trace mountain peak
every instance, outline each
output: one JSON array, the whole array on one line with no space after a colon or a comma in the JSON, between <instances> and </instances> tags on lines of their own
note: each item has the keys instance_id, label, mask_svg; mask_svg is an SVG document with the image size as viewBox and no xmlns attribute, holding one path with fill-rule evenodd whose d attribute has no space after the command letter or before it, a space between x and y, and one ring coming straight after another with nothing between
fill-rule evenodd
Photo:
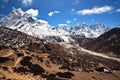
<instances>
[{"instance_id":1,"label":"mountain peak","mask_svg":"<svg viewBox=\"0 0 120 80\"><path fill-rule=\"evenodd\" d=\"M29 35L43 39L47 39L51 41L55 41L55 40L59 41L63 41L68 43L72 41L72 42L76 40L70 36L78 35L76 36L81 36L87 38L95 38L99 36L105 32L109 30L108 28L101 24L97 24L90 26L89 26L84 23L79 23L73 27L69 27L65 26L62 30L62 28L55 28L48 24L48 22L44 20L39 19L38 21L38 19L34 19L34 16L30 16L30 14L26 12L25 12L20 8L14 10L5 17L0 20L0 24L3 26L18 30L19 31L29 34Z\"/></svg>"},{"instance_id":2,"label":"mountain peak","mask_svg":"<svg viewBox=\"0 0 120 80\"><path fill-rule=\"evenodd\" d=\"M79 23L74 26L74 27L76 30L81 29L88 27L85 23Z\"/></svg>"},{"instance_id":3,"label":"mountain peak","mask_svg":"<svg viewBox=\"0 0 120 80\"><path fill-rule=\"evenodd\" d=\"M20 8L16 9L15 9L8 15L12 17L13 17L13 15L17 17L19 17L23 16L25 12Z\"/></svg>"},{"instance_id":4,"label":"mountain peak","mask_svg":"<svg viewBox=\"0 0 120 80\"><path fill-rule=\"evenodd\" d=\"M11 12L15 12L22 13L25 12L20 8L16 9L15 9Z\"/></svg>"}]
</instances>

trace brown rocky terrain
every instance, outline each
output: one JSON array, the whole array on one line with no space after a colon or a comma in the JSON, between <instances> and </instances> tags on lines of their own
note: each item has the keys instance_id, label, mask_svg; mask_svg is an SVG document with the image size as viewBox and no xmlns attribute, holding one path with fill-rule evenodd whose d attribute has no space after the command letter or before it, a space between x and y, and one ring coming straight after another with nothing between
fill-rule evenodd
<instances>
[{"instance_id":1,"label":"brown rocky terrain","mask_svg":"<svg viewBox=\"0 0 120 80\"><path fill-rule=\"evenodd\" d=\"M103 58L98 56L94 56L82 51L76 47L72 47L66 48L65 46L61 45L58 43L48 43L43 40L40 40L32 37L20 32L13 30L5 28L0 28L0 33L3 35L0 35L1 42L0 43L1 44L0 47L0 80L109 80L120 80L120 62L115 61L115 60ZM23 40L24 44L22 45L21 46ZM25 42L24 41L24 40L29 40ZM12 43L15 42L15 45ZM6 43L8 44L10 45L6 45ZM2 39L7 39L5 40ZM9 43L8 41L9 39Z\"/></svg>"}]
</instances>

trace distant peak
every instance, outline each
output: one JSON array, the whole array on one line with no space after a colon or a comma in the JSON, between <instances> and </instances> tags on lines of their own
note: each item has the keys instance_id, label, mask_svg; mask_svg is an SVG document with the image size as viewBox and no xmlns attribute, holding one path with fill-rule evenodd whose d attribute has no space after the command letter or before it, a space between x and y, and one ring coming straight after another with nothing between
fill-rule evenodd
<instances>
[{"instance_id":1,"label":"distant peak","mask_svg":"<svg viewBox=\"0 0 120 80\"><path fill-rule=\"evenodd\" d=\"M92 25L91 24L90 28L107 28L109 27L101 23L97 23Z\"/></svg>"},{"instance_id":2,"label":"distant peak","mask_svg":"<svg viewBox=\"0 0 120 80\"><path fill-rule=\"evenodd\" d=\"M20 8L16 8L18 9L14 9L13 11L24 11Z\"/></svg>"},{"instance_id":3,"label":"distant peak","mask_svg":"<svg viewBox=\"0 0 120 80\"><path fill-rule=\"evenodd\" d=\"M15 9L11 12L15 13L18 13L23 14L25 12L20 8L16 9Z\"/></svg>"},{"instance_id":4,"label":"distant peak","mask_svg":"<svg viewBox=\"0 0 120 80\"><path fill-rule=\"evenodd\" d=\"M48 22L44 20L39 19L39 20L36 21L39 23L48 24Z\"/></svg>"}]
</instances>

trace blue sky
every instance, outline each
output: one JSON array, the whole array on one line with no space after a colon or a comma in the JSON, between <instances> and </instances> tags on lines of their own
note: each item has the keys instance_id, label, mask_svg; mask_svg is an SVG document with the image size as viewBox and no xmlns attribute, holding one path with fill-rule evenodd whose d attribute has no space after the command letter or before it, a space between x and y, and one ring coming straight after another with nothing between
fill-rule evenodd
<instances>
[{"instance_id":1,"label":"blue sky","mask_svg":"<svg viewBox=\"0 0 120 80\"><path fill-rule=\"evenodd\" d=\"M28 11L29 12L33 15L39 19L42 19L47 21L50 25L54 26L63 25L67 25L72 26L78 23L85 23L89 25L97 23L102 23L111 27L114 27L120 24L120 0L0 0L0 18L1 18L8 14L14 9L20 8L24 11Z\"/></svg>"}]
</instances>

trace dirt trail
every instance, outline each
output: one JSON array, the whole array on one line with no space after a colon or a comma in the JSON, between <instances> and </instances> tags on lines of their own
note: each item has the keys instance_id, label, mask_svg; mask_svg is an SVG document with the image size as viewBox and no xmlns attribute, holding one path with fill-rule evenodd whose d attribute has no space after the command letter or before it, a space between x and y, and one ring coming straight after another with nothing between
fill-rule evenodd
<instances>
[{"instance_id":1,"label":"dirt trail","mask_svg":"<svg viewBox=\"0 0 120 80\"><path fill-rule=\"evenodd\" d=\"M120 58L110 57L104 54L92 51L86 49L81 47L78 46L80 45L74 45L74 46L70 44L61 43L60 45L64 46L66 48L76 48L81 51L85 52L91 55L97 56L109 59L115 60L119 62L120 62Z\"/></svg>"},{"instance_id":2,"label":"dirt trail","mask_svg":"<svg viewBox=\"0 0 120 80\"><path fill-rule=\"evenodd\" d=\"M95 52L85 49L81 47L80 46L80 50L84 52L87 52L89 54L102 57L105 58L115 60L119 62L120 62L120 58L118 58L110 57L104 54Z\"/></svg>"}]
</instances>

